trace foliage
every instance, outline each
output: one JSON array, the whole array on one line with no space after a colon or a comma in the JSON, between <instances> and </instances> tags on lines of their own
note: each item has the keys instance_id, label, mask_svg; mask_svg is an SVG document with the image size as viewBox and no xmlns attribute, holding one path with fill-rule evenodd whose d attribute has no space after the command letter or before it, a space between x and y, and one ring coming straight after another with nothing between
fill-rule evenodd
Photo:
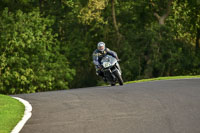
<instances>
[{"instance_id":1,"label":"foliage","mask_svg":"<svg viewBox=\"0 0 200 133\"><path fill-rule=\"evenodd\" d=\"M87 7L82 8L80 12L80 15L78 16L80 19L82 23L86 24L90 24L92 21L96 21L98 23L103 24L103 23L105 24L106 23L103 18L101 14L102 10L104 10L108 2L108 0L89 0L88 5L87 3Z\"/></svg>"},{"instance_id":2,"label":"foliage","mask_svg":"<svg viewBox=\"0 0 200 133\"><path fill-rule=\"evenodd\" d=\"M0 29L1 29L0 36L1 47L0 49L1 53L0 55L1 59L0 70L1 75L0 80L0 89L2 93L8 93L12 94L17 93L29 93L33 92L57 89L68 89L68 83L72 78L74 71L69 68L67 61L65 57L59 53L59 43L56 39L57 34L53 35L50 27L54 21L48 18L44 18L40 17L40 13L38 11L34 11L29 13L24 13L20 10L15 13L10 13L6 8L1 16Z\"/></svg>"}]
</instances>

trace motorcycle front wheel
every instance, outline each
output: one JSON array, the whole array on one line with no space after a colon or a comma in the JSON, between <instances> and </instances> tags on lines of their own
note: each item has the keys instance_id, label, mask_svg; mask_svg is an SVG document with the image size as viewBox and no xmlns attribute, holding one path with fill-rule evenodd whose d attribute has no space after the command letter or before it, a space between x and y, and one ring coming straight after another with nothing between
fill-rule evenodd
<instances>
[{"instance_id":1,"label":"motorcycle front wheel","mask_svg":"<svg viewBox=\"0 0 200 133\"><path fill-rule=\"evenodd\" d=\"M120 85L123 85L123 81L122 77L119 73L118 71L114 71L113 73L116 77Z\"/></svg>"},{"instance_id":2,"label":"motorcycle front wheel","mask_svg":"<svg viewBox=\"0 0 200 133\"><path fill-rule=\"evenodd\" d=\"M111 86L115 86L115 83L111 83Z\"/></svg>"}]
</instances>

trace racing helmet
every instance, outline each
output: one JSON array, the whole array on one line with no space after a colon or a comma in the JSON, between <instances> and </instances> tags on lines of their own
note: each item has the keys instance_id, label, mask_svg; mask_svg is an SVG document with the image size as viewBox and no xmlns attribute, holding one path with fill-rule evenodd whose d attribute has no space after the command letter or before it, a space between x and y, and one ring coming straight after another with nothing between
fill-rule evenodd
<instances>
[{"instance_id":1,"label":"racing helmet","mask_svg":"<svg viewBox=\"0 0 200 133\"><path fill-rule=\"evenodd\" d=\"M105 43L103 42L99 42L97 45L97 49L102 52L105 50Z\"/></svg>"}]
</instances>

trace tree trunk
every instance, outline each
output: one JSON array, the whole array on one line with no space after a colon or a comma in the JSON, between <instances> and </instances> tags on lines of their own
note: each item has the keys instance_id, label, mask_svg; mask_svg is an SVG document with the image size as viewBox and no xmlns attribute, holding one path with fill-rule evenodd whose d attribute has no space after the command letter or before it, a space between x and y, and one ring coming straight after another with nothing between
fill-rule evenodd
<instances>
[{"instance_id":1,"label":"tree trunk","mask_svg":"<svg viewBox=\"0 0 200 133\"><path fill-rule=\"evenodd\" d=\"M197 28L196 41L196 52L199 52L200 44L200 28Z\"/></svg>"},{"instance_id":2,"label":"tree trunk","mask_svg":"<svg viewBox=\"0 0 200 133\"><path fill-rule=\"evenodd\" d=\"M43 6L43 0L39 0L39 5L40 13L43 13L43 8L42 10Z\"/></svg>"},{"instance_id":3,"label":"tree trunk","mask_svg":"<svg viewBox=\"0 0 200 133\"><path fill-rule=\"evenodd\" d=\"M115 0L112 0L112 12L113 22L117 35L117 45L119 46L120 41L121 39L121 35L119 31L119 30L116 19L115 8Z\"/></svg>"},{"instance_id":4,"label":"tree trunk","mask_svg":"<svg viewBox=\"0 0 200 133\"><path fill-rule=\"evenodd\" d=\"M154 16L157 18L160 25L164 25L165 23L166 18L168 17L171 11L171 5L173 0L169 0L168 5L166 11L166 13L161 16L158 15L158 13L154 13Z\"/></svg>"}]
</instances>

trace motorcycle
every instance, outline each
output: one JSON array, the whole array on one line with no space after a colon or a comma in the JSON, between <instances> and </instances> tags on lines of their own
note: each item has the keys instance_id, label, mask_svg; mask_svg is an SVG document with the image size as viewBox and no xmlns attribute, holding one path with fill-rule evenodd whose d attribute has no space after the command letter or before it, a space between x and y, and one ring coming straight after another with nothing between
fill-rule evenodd
<instances>
[{"instance_id":1,"label":"motorcycle","mask_svg":"<svg viewBox=\"0 0 200 133\"><path fill-rule=\"evenodd\" d=\"M104 76L106 79L111 85L111 86L115 86L117 82L118 83L121 85L123 85L122 73L117 59L109 55L106 55L106 56L102 58L101 62L102 66L102 71L104 74Z\"/></svg>"}]
</instances>

